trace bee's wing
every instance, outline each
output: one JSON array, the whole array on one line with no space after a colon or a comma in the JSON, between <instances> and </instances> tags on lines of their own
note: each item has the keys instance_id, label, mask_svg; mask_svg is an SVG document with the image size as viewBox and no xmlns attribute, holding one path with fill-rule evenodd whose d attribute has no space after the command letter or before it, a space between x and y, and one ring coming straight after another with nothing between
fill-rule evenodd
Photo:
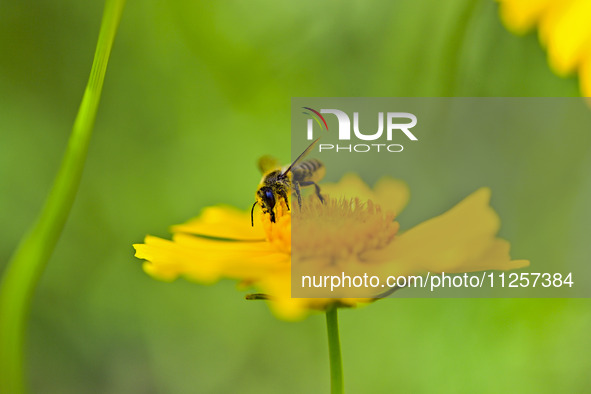
<instances>
[{"instance_id":1,"label":"bee's wing","mask_svg":"<svg viewBox=\"0 0 591 394\"><path fill-rule=\"evenodd\" d=\"M309 153L320 138L319 138L315 140L297 157L294 161L281 175L285 177L293 167Z\"/></svg>"},{"instance_id":2,"label":"bee's wing","mask_svg":"<svg viewBox=\"0 0 591 394\"><path fill-rule=\"evenodd\" d=\"M258 164L259 170L264 174L269 171L275 169L279 168L281 166L279 161L275 158L271 156L267 155L265 155L259 159Z\"/></svg>"}]
</instances>

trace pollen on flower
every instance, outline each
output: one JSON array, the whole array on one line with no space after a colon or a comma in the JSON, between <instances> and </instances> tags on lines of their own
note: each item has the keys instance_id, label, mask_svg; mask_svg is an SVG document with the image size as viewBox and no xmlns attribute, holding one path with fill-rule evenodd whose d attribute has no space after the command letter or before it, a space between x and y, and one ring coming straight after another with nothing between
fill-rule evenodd
<instances>
[{"instance_id":1,"label":"pollen on flower","mask_svg":"<svg viewBox=\"0 0 591 394\"><path fill-rule=\"evenodd\" d=\"M287 209L287 205L284 200L280 200L276 206L275 215L276 219L275 223L271 222L271 218L269 214L262 214L261 220L266 236L267 241L273 245L279 252L290 253L291 251L291 212Z\"/></svg>"},{"instance_id":2,"label":"pollen on flower","mask_svg":"<svg viewBox=\"0 0 591 394\"><path fill-rule=\"evenodd\" d=\"M293 248L299 258L328 258L332 260L345 260L359 257L362 253L383 248L392 242L399 228L398 223L394 221L395 214L382 212L381 207L370 200L362 203L358 198L352 199L336 199L327 197L323 204L314 195L304 200L301 209L294 210L292 221L293 234L292 241Z\"/></svg>"}]
</instances>

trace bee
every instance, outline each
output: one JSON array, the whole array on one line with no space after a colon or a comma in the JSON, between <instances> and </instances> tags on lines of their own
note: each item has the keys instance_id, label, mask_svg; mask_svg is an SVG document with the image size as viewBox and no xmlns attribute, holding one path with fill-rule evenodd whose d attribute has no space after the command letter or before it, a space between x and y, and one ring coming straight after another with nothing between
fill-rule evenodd
<instances>
[{"instance_id":1,"label":"bee","mask_svg":"<svg viewBox=\"0 0 591 394\"><path fill-rule=\"evenodd\" d=\"M257 204L260 205L264 214L270 213L270 218L273 223L276 221L274 208L281 197L284 200L289 211L288 195L293 190L297 197L299 206L301 207L301 187L314 186L316 194L320 201L324 203L324 199L320 193L320 188L317 183L325 176L326 169L322 163L316 159L302 160L312 149L318 140L318 138L307 147L294 161L289 167L278 168L277 161L269 156L262 157L259 161L259 167L264 174L256 192L256 200L251 209L251 225L254 226L254 209Z\"/></svg>"}]
</instances>

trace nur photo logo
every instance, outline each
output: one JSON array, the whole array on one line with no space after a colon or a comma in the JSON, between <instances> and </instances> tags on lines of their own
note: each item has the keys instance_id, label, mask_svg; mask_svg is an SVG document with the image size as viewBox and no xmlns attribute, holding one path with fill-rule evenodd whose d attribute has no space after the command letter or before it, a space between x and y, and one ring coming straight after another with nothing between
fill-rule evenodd
<instances>
[{"instance_id":1,"label":"nur photo logo","mask_svg":"<svg viewBox=\"0 0 591 394\"><path fill-rule=\"evenodd\" d=\"M307 115L306 124L306 138L311 141L325 134L329 129L329 123L338 122L337 133L338 141L374 141L375 143L344 144L336 143L322 143L318 145L318 151L351 152L363 153L372 151L397 153L403 151L403 146L398 143L389 143L403 135L411 141L418 141L418 139L410 130L417 125L417 118L414 114L406 112L379 112L373 114L373 119L377 118L377 131L368 131L367 127L361 131L360 122L360 115L358 111L352 112L352 119L345 111L337 109L322 109L318 111L309 107L301 107L305 110L302 114ZM365 113L362 119L372 119L372 115ZM329 121L322 114L334 115L334 117L327 117ZM315 124L320 135L315 135ZM365 126L369 121L365 120ZM377 142L384 141L384 143Z\"/></svg>"}]
</instances>

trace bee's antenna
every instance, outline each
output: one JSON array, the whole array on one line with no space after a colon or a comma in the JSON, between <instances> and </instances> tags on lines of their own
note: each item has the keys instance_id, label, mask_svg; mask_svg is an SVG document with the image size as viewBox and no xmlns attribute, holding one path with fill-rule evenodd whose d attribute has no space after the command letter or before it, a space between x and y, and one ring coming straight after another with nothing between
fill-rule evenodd
<instances>
[{"instance_id":1,"label":"bee's antenna","mask_svg":"<svg viewBox=\"0 0 591 394\"><path fill-rule=\"evenodd\" d=\"M321 138L318 138L309 145L294 161L289 167L286 171L281 174L280 177L283 178L287 175L294 165L297 163L309 153L313 147L318 141Z\"/></svg>"},{"instance_id":2,"label":"bee's antenna","mask_svg":"<svg viewBox=\"0 0 591 394\"><path fill-rule=\"evenodd\" d=\"M258 203L256 200L252 207L251 212L251 226L254 227L254 220L253 215L254 209L257 203Z\"/></svg>"}]
</instances>

